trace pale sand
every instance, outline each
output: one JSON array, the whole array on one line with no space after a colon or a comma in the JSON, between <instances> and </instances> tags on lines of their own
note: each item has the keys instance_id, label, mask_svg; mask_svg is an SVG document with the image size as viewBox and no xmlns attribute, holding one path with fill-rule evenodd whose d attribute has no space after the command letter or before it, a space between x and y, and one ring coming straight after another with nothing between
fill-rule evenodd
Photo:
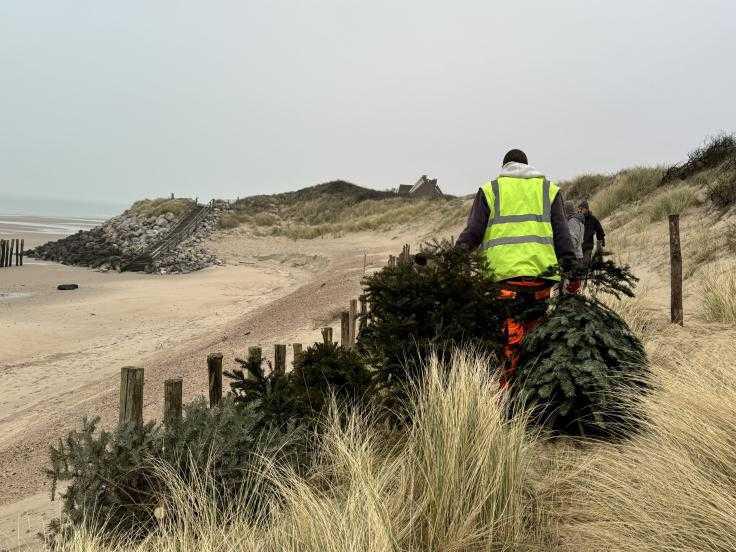
<instances>
[{"instance_id":1,"label":"pale sand","mask_svg":"<svg viewBox=\"0 0 736 552\"><path fill-rule=\"evenodd\" d=\"M81 416L100 416L107 427L113 426L117 415L119 369L127 364L146 368L145 419L160 419L164 379L184 376L185 401L206 392L206 357L209 352L222 351L226 370L235 367L234 357L244 354L248 346L259 344L270 358L274 343L311 343L318 339L320 326L332 324L338 337L339 311L360 293L360 281L365 273L384 265L389 254L398 254L406 241L415 245L428 236L417 227L386 235L354 234L342 238L292 241L284 238L255 238L238 229L218 236L210 245L227 265L181 276L105 273L48 263L34 263L0 272L0 292L28 294L23 297L0 299L0 375L4 389L0 398L0 547L27 545L59 505L48 502L48 483L41 473L47 458L47 445L78 425ZM78 283L81 289L63 292L55 290L58 283Z\"/></svg>"}]
</instances>

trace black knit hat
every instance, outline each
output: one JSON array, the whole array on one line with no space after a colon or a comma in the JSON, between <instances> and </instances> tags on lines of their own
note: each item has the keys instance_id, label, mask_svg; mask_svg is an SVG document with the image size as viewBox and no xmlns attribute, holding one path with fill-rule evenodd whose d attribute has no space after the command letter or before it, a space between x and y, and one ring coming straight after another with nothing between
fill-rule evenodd
<instances>
[{"instance_id":1,"label":"black knit hat","mask_svg":"<svg viewBox=\"0 0 736 552\"><path fill-rule=\"evenodd\" d=\"M513 149L506 153L504 157L502 164L503 165L510 162L515 162L523 164L528 164L528 160L526 154L522 151L518 149Z\"/></svg>"}]
</instances>

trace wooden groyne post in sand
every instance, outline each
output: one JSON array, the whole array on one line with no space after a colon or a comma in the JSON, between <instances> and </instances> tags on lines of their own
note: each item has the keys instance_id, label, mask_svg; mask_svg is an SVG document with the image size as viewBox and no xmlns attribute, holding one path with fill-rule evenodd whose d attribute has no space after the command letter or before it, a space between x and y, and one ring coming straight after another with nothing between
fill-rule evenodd
<instances>
[{"instance_id":1,"label":"wooden groyne post in sand","mask_svg":"<svg viewBox=\"0 0 736 552\"><path fill-rule=\"evenodd\" d=\"M13 239L4 239L0 240L0 268L23 265L24 249L24 239L11 238Z\"/></svg>"}]
</instances>

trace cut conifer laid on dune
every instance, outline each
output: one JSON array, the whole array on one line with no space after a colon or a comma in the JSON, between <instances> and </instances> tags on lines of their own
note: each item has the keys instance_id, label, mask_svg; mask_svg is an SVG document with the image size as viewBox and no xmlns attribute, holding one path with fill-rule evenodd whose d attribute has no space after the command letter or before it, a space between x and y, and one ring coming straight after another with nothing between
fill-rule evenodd
<instances>
[{"instance_id":1,"label":"cut conifer laid on dune","mask_svg":"<svg viewBox=\"0 0 736 552\"><path fill-rule=\"evenodd\" d=\"M545 321L528 335L522 346L522 357L511 392L516 403L532 409L537 420L547 428L559 433L601 437L622 436L634 430L641 421L636 399L648 386L649 367L643 345L620 316L595 298L601 294L634 296L633 287L636 280L626 267L619 267L610 261L597 261L593 266L590 284L594 296L562 295L555 301Z\"/></svg>"}]
</instances>

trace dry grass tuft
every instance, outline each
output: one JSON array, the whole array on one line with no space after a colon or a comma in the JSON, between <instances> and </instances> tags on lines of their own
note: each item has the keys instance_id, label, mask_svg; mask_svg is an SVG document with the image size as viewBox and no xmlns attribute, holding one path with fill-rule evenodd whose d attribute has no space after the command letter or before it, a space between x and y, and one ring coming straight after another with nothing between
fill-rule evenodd
<instances>
[{"instance_id":1,"label":"dry grass tuft","mask_svg":"<svg viewBox=\"0 0 736 552\"><path fill-rule=\"evenodd\" d=\"M656 222L664 219L672 214L683 214L688 208L700 204L693 188L683 186L669 189L653 197L646 207L646 211L651 222Z\"/></svg>"},{"instance_id":2,"label":"dry grass tuft","mask_svg":"<svg viewBox=\"0 0 736 552\"><path fill-rule=\"evenodd\" d=\"M645 402L649 420L645 432L629 442L616 445L602 445L591 450L560 514L564 519L560 530L568 545L567 550L604 550L614 552L695 551L712 552L736 549L736 443L736 419L733 414L736 397L733 369L736 352L732 339L720 338L717 344L710 341L702 354L687 358L672 347L665 363L654 367L658 387Z\"/></svg>"},{"instance_id":3,"label":"dry grass tuft","mask_svg":"<svg viewBox=\"0 0 736 552\"><path fill-rule=\"evenodd\" d=\"M638 290L638 295L632 298L624 297L620 299L610 296L602 296L598 298L607 306L617 313L627 324L638 338L645 343L652 339L660 329L659 314L646 298L649 293L647 289L642 288Z\"/></svg>"},{"instance_id":4,"label":"dry grass tuft","mask_svg":"<svg viewBox=\"0 0 736 552\"><path fill-rule=\"evenodd\" d=\"M703 316L707 321L736 324L736 263L731 262L708 265L702 272L700 280L702 299Z\"/></svg>"},{"instance_id":5,"label":"dry grass tuft","mask_svg":"<svg viewBox=\"0 0 736 552\"><path fill-rule=\"evenodd\" d=\"M607 217L624 206L636 203L654 191L660 184L663 171L662 167L635 167L616 174L611 185L598 191L592 198L591 207L596 216L602 219Z\"/></svg>"}]
</instances>

